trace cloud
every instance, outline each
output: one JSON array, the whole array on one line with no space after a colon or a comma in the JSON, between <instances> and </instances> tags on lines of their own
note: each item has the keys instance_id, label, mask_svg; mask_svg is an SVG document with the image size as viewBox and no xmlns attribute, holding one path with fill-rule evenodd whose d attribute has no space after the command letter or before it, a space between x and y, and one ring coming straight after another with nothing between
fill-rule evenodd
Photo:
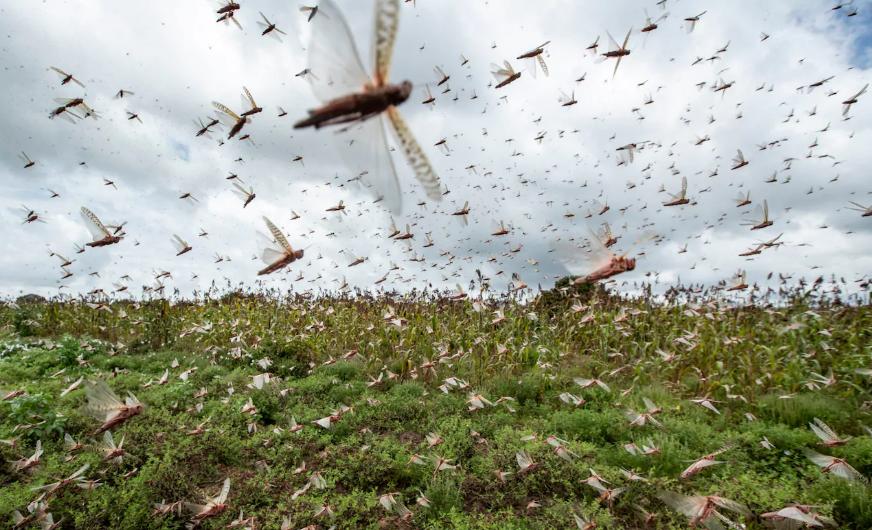
<instances>
[{"instance_id":1,"label":"cloud","mask_svg":"<svg viewBox=\"0 0 872 530\"><path fill-rule=\"evenodd\" d=\"M649 229L662 236L629 252L645 252L635 271L618 278L632 283L647 277L714 284L745 268L750 281L763 281L770 271L802 275L833 273L852 281L872 270L870 223L846 207L849 201L869 203L867 168L872 164L869 102L862 97L845 122L841 102L869 81L867 3L856 3L861 14L851 18L810 1L758 3L748 0L712 5L689 34L682 19L698 13L688 2L667 2L668 17L649 35L631 34L630 52L612 79L613 60L600 61L585 50L599 35L600 53L608 47L607 31L619 38L646 18L637 2L420 1L404 4L392 70L393 81L411 80L417 88L401 110L449 192L438 204L427 200L392 140L405 206L395 225L410 225L415 236L410 245L385 238L391 219L342 157L350 138L332 131L295 131L292 124L318 103L305 81L294 76L306 66L307 24L295 6L276 0L249 0L238 15L245 31L218 23L211 2L108 3L80 0L59 4L13 3L2 8L4 113L9 129L0 150L0 183L5 191L0 220L7 228L0 246L0 292L6 293L108 290L125 273L135 286L153 283L158 271L172 271L172 286L185 293L224 281L253 283L262 264L253 261L264 214L275 221L307 255L284 272L260 280L286 289L336 288L342 279L366 289L388 272L383 288L466 285L480 268L500 290L517 271L527 284L549 286L564 270L550 250L555 240L582 237L605 221L621 236L620 251ZM255 143L195 137L195 120L213 114L212 100L237 108L245 85L265 110L244 128ZM107 222L126 222L127 237L120 245L74 254L88 238L77 212L85 204ZM47 117L57 98L84 96L102 117L73 124ZM361 50L370 50L372 3L339 1ZM549 76L533 75L516 56L546 41ZM505 60L522 70L521 79L499 90L493 89L490 65ZM755 233L740 223L766 198L776 225ZM666 209L660 187L676 190L685 176L692 205ZM257 197L246 209L232 192L231 172L255 189ZM258 10L289 34L282 43L260 36ZM782 232L784 245L747 260L737 254ZM61 283L57 260L48 256L48 248L75 259L72 278ZM619 164L618 147L633 142L643 145L632 164ZM87 87L62 86L49 65L74 73ZM169 238L175 233L192 243L193 251L177 258ZM22 224L21 203L38 211L47 223ZM448 94L435 87L437 64L451 76ZM738 209L732 200L740 190L750 192L754 205ZM733 172L729 162L739 148L751 164ZM566 108L557 103L560 92L574 92L579 104ZM513 227L503 239L489 235L500 219ZM469 200L469 225L449 214ZM22 149L38 163L24 171L16 156ZM434 109L421 104L426 83L437 98ZM596 201L612 206L605 215L586 217ZM324 211L341 200L347 204L347 215ZM722 95L711 90L721 80L735 84ZM433 145L444 138L451 152L445 156ZM832 76L831 81L811 91L804 87ZM131 97L113 98L120 88L135 92ZM351 269L348 264L361 255L370 259ZM139 114L143 123L126 119L128 110ZM430 233L435 245L424 249L425 233ZM655 19L662 12L652 4L648 10ZM191 192L199 202L178 199ZM277 117L279 105L290 115Z\"/></svg>"}]
</instances>

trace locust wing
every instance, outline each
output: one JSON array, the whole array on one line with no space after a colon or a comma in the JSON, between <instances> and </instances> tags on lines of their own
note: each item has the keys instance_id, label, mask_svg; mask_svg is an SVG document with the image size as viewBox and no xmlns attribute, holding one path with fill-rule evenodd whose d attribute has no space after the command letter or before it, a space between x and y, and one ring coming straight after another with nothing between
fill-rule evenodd
<instances>
[{"instance_id":1,"label":"locust wing","mask_svg":"<svg viewBox=\"0 0 872 530\"><path fill-rule=\"evenodd\" d=\"M210 500L210 503L219 504L225 503L229 493L231 483L229 477L224 479L224 481L220 492L216 498Z\"/></svg>"},{"instance_id":2,"label":"locust wing","mask_svg":"<svg viewBox=\"0 0 872 530\"><path fill-rule=\"evenodd\" d=\"M188 247L188 243L179 236L177 234L173 234L171 240L176 249L177 252L180 252L184 250Z\"/></svg>"},{"instance_id":3,"label":"locust wing","mask_svg":"<svg viewBox=\"0 0 872 530\"><path fill-rule=\"evenodd\" d=\"M232 127L235 123L241 120L242 118L232 110L226 106L219 102L213 101L213 106L219 111L218 118L224 125Z\"/></svg>"},{"instance_id":4,"label":"locust wing","mask_svg":"<svg viewBox=\"0 0 872 530\"><path fill-rule=\"evenodd\" d=\"M242 100L244 104L249 105L252 109L258 107L253 97L250 92L247 88L243 86L243 93Z\"/></svg>"},{"instance_id":5,"label":"locust wing","mask_svg":"<svg viewBox=\"0 0 872 530\"><path fill-rule=\"evenodd\" d=\"M609 41L609 47L608 51L612 52L616 51L620 49L620 47L610 33L611 32L606 31L607 37Z\"/></svg>"},{"instance_id":6,"label":"locust wing","mask_svg":"<svg viewBox=\"0 0 872 530\"><path fill-rule=\"evenodd\" d=\"M373 51L376 86L382 86L388 82L389 75L395 41L397 36L400 11L400 0L377 0L375 6L375 31L373 43Z\"/></svg>"},{"instance_id":7,"label":"locust wing","mask_svg":"<svg viewBox=\"0 0 872 530\"><path fill-rule=\"evenodd\" d=\"M505 81L516 73L514 69L510 63L506 59L503 65L501 66L494 63L491 64L491 73L499 84Z\"/></svg>"},{"instance_id":8,"label":"locust wing","mask_svg":"<svg viewBox=\"0 0 872 530\"><path fill-rule=\"evenodd\" d=\"M325 103L334 99L360 90L371 81L365 70L349 27L342 13L332 0L322 0L318 6L319 16L310 20L311 34L308 49L308 67L313 75L306 76L316 98Z\"/></svg>"},{"instance_id":9,"label":"locust wing","mask_svg":"<svg viewBox=\"0 0 872 530\"><path fill-rule=\"evenodd\" d=\"M285 257L285 253L277 247L277 243L271 238L258 231L257 235L258 251L258 256L266 265L272 265Z\"/></svg>"},{"instance_id":10,"label":"locust wing","mask_svg":"<svg viewBox=\"0 0 872 530\"><path fill-rule=\"evenodd\" d=\"M762 514L760 518L770 517L779 524L776 528L794 529L818 527L822 526L821 521L811 516L794 506L789 506L778 511L767 514ZM777 518L789 519L785 521Z\"/></svg>"},{"instance_id":11,"label":"locust wing","mask_svg":"<svg viewBox=\"0 0 872 530\"><path fill-rule=\"evenodd\" d=\"M681 513L690 518L700 517L703 513L706 503L705 498L698 496L686 496L671 492L661 492L656 496L662 501L673 509Z\"/></svg>"},{"instance_id":12,"label":"locust wing","mask_svg":"<svg viewBox=\"0 0 872 530\"><path fill-rule=\"evenodd\" d=\"M253 188L246 189L237 182L233 182L234 190L232 190L235 194L244 200L246 200L250 197L253 192Z\"/></svg>"},{"instance_id":13,"label":"locust wing","mask_svg":"<svg viewBox=\"0 0 872 530\"><path fill-rule=\"evenodd\" d=\"M99 380L97 381L85 381L86 400L85 411L100 421L108 421L118 414L119 411L125 408L125 405L104 381Z\"/></svg>"},{"instance_id":14,"label":"locust wing","mask_svg":"<svg viewBox=\"0 0 872 530\"><path fill-rule=\"evenodd\" d=\"M603 243L597 235L589 230L588 243L588 249L583 249L570 242L558 242L554 243L553 247L559 260L572 275L583 276L608 264L614 255Z\"/></svg>"},{"instance_id":15,"label":"locust wing","mask_svg":"<svg viewBox=\"0 0 872 530\"><path fill-rule=\"evenodd\" d=\"M415 176L424 188L428 198L437 202L441 200L441 184L438 176L432 167L427 157L399 112L395 107L390 107L387 112L388 116L398 140L409 163L415 172Z\"/></svg>"},{"instance_id":16,"label":"locust wing","mask_svg":"<svg viewBox=\"0 0 872 530\"><path fill-rule=\"evenodd\" d=\"M95 241L100 240L112 234L109 231L95 214L85 207L81 207L81 214L90 233Z\"/></svg>"},{"instance_id":17,"label":"locust wing","mask_svg":"<svg viewBox=\"0 0 872 530\"><path fill-rule=\"evenodd\" d=\"M394 163L389 148L382 117L376 116L365 121L356 123L340 131L344 144L337 147L344 162L360 179L374 197L380 198L392 213L399 214L402 210L402 193Z\"/></svg>"},{"instance_id":18,"label":"locust wing","mask_svg":"<svg viewBox=\"0 0 872 530\"><path fill-rule=\"evenodd\" d=\"M263 219L273 237L278 244L288 253L293 253L293 250L286 237L268 218L264 216Z\"/></svg>"}]
</instances>

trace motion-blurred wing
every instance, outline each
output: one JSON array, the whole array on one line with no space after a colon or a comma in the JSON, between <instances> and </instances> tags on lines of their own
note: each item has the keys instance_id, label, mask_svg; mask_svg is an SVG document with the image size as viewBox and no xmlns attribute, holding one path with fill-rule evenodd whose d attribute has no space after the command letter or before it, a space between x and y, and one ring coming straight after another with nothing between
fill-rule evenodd
<instances>
[{"instance_id":1,"label":"motion-blurred wing","mask_svg":"<svg viewBox=\"0 0 872 530\"><path fill-rule=\"evenodd\" d=\"M616 51L621 48L608 31L606 32L609 40L609 51Z\"/></svg>"},{"instance_id":2,"label":"motion-blurred wing","mask_svg":"<svg viewBox=\"0 0 872 530\"><path fill-rule=\"evenodd\" d=\"M865 477L847 463L842 462L836 465L832 468L831 473L836 476L851 481L865 481Z\"/></svg>"},{"instance_id":3,"label":"motion-blurred wing","mask_svg":"<svg viewBox=\"0 0 872 530\"><path fill-rule=\"evenodd\" d=\"M206 511L209 507L204 505L196 504L197 503L184 502L183 505L186 511L187 511L194 515L197 515Z\"/></svg>"},{"instance_id":4,"label":"motion-blurred wing","mask_svg":"<svg viewBox=\"0 0 872 530\"><path fill-rule=\"evenodd\" d=\"M373 44L373 50L376 84L380 86L386 84L388 81L394 45L398 29L400 3L399 0L377 0L375 7L375 32Z\"/></svg>"},{"instance_id":5,"label":"motion-blurred wing","mask_svg":"<svg viewBox=\"0 0 872 530\"><path fill-rule=\"evenodd\" d=\"M112 436L112 432L107 430L103 434L103 442L106 447L111 450L117 447Z\"/></svg>"},{"instance_id":6,"label":"motion-blurred wing","mask_svg":"<svg viewBox=\"0 0 872 530\"><path fill-rule=\"evenodd\" d=\"M656 496L673 509L689 517L694 517L699 515L700 503L698 498L686 496L671 492L662 492Z\"/></svg>"},{"instance_id":7,"label":"motion-blurred wing","mask_svg":"<svg viewBox=\"0 0 872 530\"><path fill-rule=\"evenodd\" d=\"M597 269L609 263L612 254L603 244L595 234L591 234L589 238L589 249L583 249L570 242L556 242L553 246L558 259L572 275L579 276L584 276Z\"/></svg>"},{"instance_id":8,"label":"motion-blurred wing","mask_svg":"<svg viewBox=\"0 0 872 530\"><path fill-rule=\"evenodd\" d=\"M108 386L104 381L95 381L97 382L86 381L85 387L87 402L85 409L91 415L103 421L124 407L124 405L117 396Z\"/></svg>"},{"instance_id":9,"label":"motion-blurred wing","mask_svg":"<svg viewBox=\"0 0 872 530\"><path fill-rule=\"evenodd\" d=\"M399 214L402 210L402 194L395 167L388 145L382 118L378 116L353 125L344 131L340 137L345 141L344 145L338 146L341 155L346 164L356 175L360 175L362 181L368 185L375 196L382 197L384 202L393 214Z\"/></svg>"},{"instance_id":10,"label":"motion-blurred wing","mask_svg":"<svg viewBox=\"0 0 872 530\"><path fill-rule=\"evenodd\" d=\"M537 64L536 57L534 57L527 59L528 67L528 71L533 79L537 79Z\"/></svg>"},{"instance_id":11,"label":"motion-blurred wing","mask_svg":"<svg viewBox=\"0 0 872 530\"><path fill-rule=\"evenodd\" d=\"M523 470L529 468L533 463L529 455L525 451L521 451L516 453L516 460L519 467Z\"/></svg>"},{"instance_id":12,"label":"motion-blurred wing","mask_svg":"<svg viewBox=\"0 0 872 530\"><path fill-rule=\"evenodd\" d=\"M642 398L647 411L651 411L657 409L656 405L649 398L645 397Z\"/></svg>"},{"instance_id":13,"label":"motion-blurred wing","mask_svg":"<svg viewBox=\"0 0 872 530\"><path fill-rule=\"evenodd\" d=\"M390 107L387 112L391 123L407 159L414 171L417 179L425 189L428 198L437 202L441 200L441 184L438 176L432 167L426 155L415 139L411 131L399 112L395 107Z\"/></svg>"},{"instance_id":14,"label":"motion-blurred wing","mask_svg":"<svg viewBox=\"0 0 872 530\"><path fill-rule=\"evenodd\" d=\"M285 254L281 251L275 248L275 242L267 236L259 232L258 233L258 256L266 265L271 265L284 258Z\"/></svg>"},{"instance_id":15,"label":"motion-blurred wing","mask_svg":"<svg viewBox=\"0 0 872 530\"><path fill-rule=\"evenodd\" d=\"M233 185L235 189L232 191L240 197L244 199L246 199L250 196L250 192L236 182L234 182Z\"/></svg>"},{"instance_id":16,"label":"motion-blurred wing","mask_svg":"<svg viewBox=\"0 0 872 530\"><path fill-rule=\"evenodd\" d=\"M76 479L81 476L89 469L90 465L91 464L85 464L82 466L68 478L72 479Z\"/></svg>"},{"instance_id":17,"label":"motion-blurred wing","mask_svg":"<svg viewBox=\"0 0 872 530\"><path fill-rule=\"evenodd\" d=\"M95 214L83 206L81 209L81 213L86 225L94 240L99 240L111 235L107 228L103 224Z\"/></svg>"},{"instance_id":18,"label":"motion-blurred wing","mask_svg":"<svg viewBox=\"0 0 872 530\"><path fill-rule=\"evenodd\" d=\"M734 512L749 516L751 515L749 510L743 505L737 502L727 499L720 497L716 497L713 501L716 505Z\"/></svg>"},{"instance_id":19,"label":"motion-blurred wing","mask_svg":"<svg viewBox=\"0 0 872 530\"><path fill-rule=\"evenodd\" d=\"M632 250L638 246L644 244L657 238L657 234L651 230L645 230L638 235L625 250L622 256L627 256L630 252Z\"/></svg>"},{"instance_id":20,"label":"motion-blurred wing","mask_svg":"<svg viewBox=\"0 0 872 530\"><path fill-rule=\"evenodd\" d=\"M540 55L536 57L537 61L543 72L546 77L549 76L549 72L548 67L541 55Z\"/></svg>"},{"instance_id":21,"label":"motion-blurred wing","mask_svg":"<svg viewBox=\"0 0 872 530\"><path fill-rule=\"evenodd\" d=\"M311 20L311 35L308 51L308 66L313 75L307 76L315 97L324 102L358 91L371 81L365 70L349 27L342 13L332 0L322 0L319 5L319 11L323 16L316 17Z\"/></svg>"},{"instance_id":22,"label":"motion-blurred wing","mask_svg":"<svg viewBox=\"0 0 872 530\"><path fill-rule=\"evenodd\" d=\"M685 469L681 476L694 474L699 472L706 468L723 463L723 461L712 460L708 459L703 459L695 462Z\"/></svg>"},{"instance_id":23,"label":"motion-blurred wing","mask_svg":"<svg viewBox=\"0 0 872 530\"><path fill-rule=\"evenodd\" d=\"M819 527L823 525L818 520L804 512L797 507L791 506L782 509L769 515L785 518L802 524L796 524L792 526L787 526L787 528L801 528L804 526L809 527Z\"/></svg>"},{"instance_id":24,"label":"motion-blurred wing","mask_svg":"<svg viewBox=\"0 0 872 530\"><path fill-rule=\"evenodd\" d=\"M231 483L229 477L224 480L221 491L215 499L215 504L223 504L226 500L229 493Z\"/></svg>"},{"instance_id":25,"label":"motion-blurred wing","mask_svg":"<svg viewBox=\"0 0 872 530\"><path fill-rule=\"evenodd\" d=\"M179 236L177 234L173 234L172 241L173 243L176 247L178 251L182 251L183 250L187 247L187 243Z\"/></svg>"},{"instance_id":26,"label":"motion-blurred wing","mask_svg":"<svg viewBox=\"0 0 872 530\"><path fill-rule=\"evenodd\" d=\"M758 224L766 220L764 209L763 205L758 204L755 209L755 217L753 220L753 224Z\"/></svg>"},{"instance_id":27,"label":"motion-blurred wing","mask_svg":"<svg viewBox=\"0 0 872 530\"><path fill-rule=\"evenodd\" d=\"M491 68L491 72L497 82L499 83L503 81L508 78L510 74L502 67L494 63L491 63L490 68Z\"/></svg>"},{"instance_id":28,"label":"motion-blurred wing","mask_svg":"<svg viewBox=\"0 0 872 530\"><path fill-rule=\"evenodd\" d=\"M603 242L607 241L610 237L610 229L607 223L603 223L602 228L597 230L595 233L598 239Z\"/></svg>"}]
</instances>

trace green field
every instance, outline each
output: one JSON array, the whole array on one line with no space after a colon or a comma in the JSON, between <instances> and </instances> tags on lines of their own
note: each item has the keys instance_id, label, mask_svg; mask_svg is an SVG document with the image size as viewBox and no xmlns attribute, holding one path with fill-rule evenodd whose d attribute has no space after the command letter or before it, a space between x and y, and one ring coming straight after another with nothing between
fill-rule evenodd
<instances>
[{"instance_id":1,"label":"green field","mask_svg":"<svg viewBox=\"0 0 872 530\"><path fill-rule=\"evenodd\" d=\"M231 479L224 512L203 521L202 528L223 528L244 514L240 527L289 528L576 528L574 514L607 529L646 527L642 512L654 514L650 528L687 528L689 519L660 500L670 493L720 496L745 505L751 515L720 511L726 517L749 528L765 528L761 515L794 503L807 504L843 528L872 529L872 437L866 426L872 426L872 312L866 307L794 303L782 308L736 307L716 302L676 305L617 299L601 293L586 299L551 297L528 302L477 303L428 297L303 299L237 295L197 302L34 303L0 308L0 393L25 391L0 405L0 468L0 526L7 528L42 493L36 488L59 480L90 463L81 480L48 495L46 510L65 528L184 528L192 512L152 515L154 503L203 502ZM102 435L92 435L102 422L85 412L87 381L104 381L122 400L130 391L146 406L143 412L111 430L116 444L124 437L122 462L105 462ZM825 473L806 456L807 449L842 458L866 479L849 480ZM848 442L826 448L808 425L818 418ZM684 480L678 477L694 460L727 446L715 464ZM32 455L38 441L45 452L28 471L16 471L14 462ZM632 425L629 411L646 412L645 397L658 408L643 425ZM71 456L65 451L64 433L85 446ZM535 462L533 470L519 470L518 452ZM719 414L691 400L710 397ZM254 376L265 373L272 377L255 389ZM312 422L334 415L329 430ZM61 398L62 391L80 378L85 382ZM597 484L615 498L601 500ZM631 480L622 470L633 472L645 480ZM599 379L608 389L583 379Z\"/></svg>"}]
</instances>

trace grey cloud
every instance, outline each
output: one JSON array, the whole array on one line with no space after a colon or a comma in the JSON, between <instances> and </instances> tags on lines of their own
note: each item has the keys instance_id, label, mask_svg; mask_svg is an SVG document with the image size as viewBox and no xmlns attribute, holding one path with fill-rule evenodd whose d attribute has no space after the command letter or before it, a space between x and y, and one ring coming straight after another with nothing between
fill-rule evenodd
<instances>
[{"instance_id":1,"label":"grey cloud","mask_svg":"<svg viewBox=\"0 0 872 530\"><path fill-rule=\"evenodd\" d=\"M132 275L136 286L153 282L152 271L171 270L181 291L207 287L213 279L252 282L259 265L251 261L264 214L275 220L306 253L302 265L266 283L288 287L301 269L305 278L296 288L335 287L339 278L367 288L396 262L403 270L390 273L387 288L429 283L447 287L468 283L477 267L488 274L504 271L492 284L501 289L515 271L530 285L547 284L564 271L548 251L553 238L577 237L606 220L629 243L645 224L666 238L664 244L643 246L646 254L628 282L659 272L663 279L715 283L743 267L755 281L774 270L806 275L830 271L853 279L872 269L870 224L845 207L848 201L870 202L866 169L872 162L869 102L861 99L848 122L841 119L841 95L855 92L870 78L859 44L870 39L861 24L828 13L817 1L713 4L691 35L681 28L682 17L701 11L694 2L668 2L669 17L648 37L632 34L631 51L612 80L613 62L598 63L583 51L598 35L604 48L607 30L617 38L644 21L642 6L657 14L657 6L633 2L417 1L417 8L405 3L393 68L394 80L411 79L419 88L401 109L450 192L439 204L416 205L424 196L398 151L394 155L407 205L397 225L413 224L413 248L383 238L390 219L336 156L345 139L328 131L293 131L292 122L317 103L305 82L293 76L307 65L301 38L307 29L294 5L272 0L245 1L240 16L245 32L215 23L210 1L149 3L69 2L9 2L0 16L6 96L0 108L10 128L0 148L0 181L5 191L0 216L7 235L0 244L1 292L57 292L58 269L47 248L76 258L70 292L107 288L123 274ZM242 85L249 87L265 111L246 129L258 146L195 138L193 119L211 114L213 99L237 108ZM534 79L525 71L520 80L498 91L490 87L489 63L510 60L546 40L551 76ZM76 213L86 204L106 220L126 221L129 235L121 245L73 256L73 246L88 237ZM777 225L758 234L740 225L746 215L731 202L739 189L749 190L756 204L766 197ZM83 94L103 118L74 125L46 117L56 98ZM361 51L370 50L371 2L341 2ZM439 93L433 111L421 105L421 83L433 83L436 64L452 75L450 95ZM660 186L675 190L684 175L697 205L663 209ZM257 199L245 210L224 177L233 171L256 189ZM282 44L260 36L255 26L260 10L290 33ZM617 166L617 146L648 139L663 147L643 149L632 165ZM737 253L782 231L786 245L749 261ZM87 88L59 87L49 64L74 72ZM46 215L47 225L23 225L17 208L23 203ZM169 238L176 232L194 245L193 252L176 259ZM719 79L737 82L723 97L695 84ZM490 237L492 222L512 222L515 231L502 242ZM603 217L584 218L594 200L607 200L613 209ZM467 228L449 214L469 199L472 207ZM740 147L752 164L730 172L729 161ZM722 60L690 66L696 57L708 57L730 41ZM343 198L350 214L340 219L323 211ZM574 91L579 104L565 108L556 102L560 91ZM836 78L810 94L795 89L832 75ZM39 163L23 171L15 156L23 149ZM453 151L446 157L432 145L444 137ZM129 101L112 99L120 87L135 91ZM756 145L787 137L787 142L760 152ZM191 206L177 197L189 190L201 201ZM125 109L140 113L144 123L128 122ZM423 249L424 232L432 232L435 247ZM370 260L354 269L346 266L357 255ZM707 134L712 141L694 147L695 137ZM423 265L407 261L415 253L427 258ZM457 256L451 264L439 253L447 249ZM60 192L61 199L49 199L45 187ZM118 191L103 185L102 178L115 180ZM233 259L213 265L214 253ZM787 157L796 157L789 172L783 169ZM201 226L211 234L206 239L195 236ZM780 183L763 182L775 170ZM815 137L814 158L804 158ZM290 116L275 117L280 105ZM290 161L303 154L304 166ZM303 217L291 222L292 208ZM461 68L460 53L471 61ZM772 36L760 43L761 30ZM464 170L475 163L477 175Z\"/></svg>"}]
</instances>

